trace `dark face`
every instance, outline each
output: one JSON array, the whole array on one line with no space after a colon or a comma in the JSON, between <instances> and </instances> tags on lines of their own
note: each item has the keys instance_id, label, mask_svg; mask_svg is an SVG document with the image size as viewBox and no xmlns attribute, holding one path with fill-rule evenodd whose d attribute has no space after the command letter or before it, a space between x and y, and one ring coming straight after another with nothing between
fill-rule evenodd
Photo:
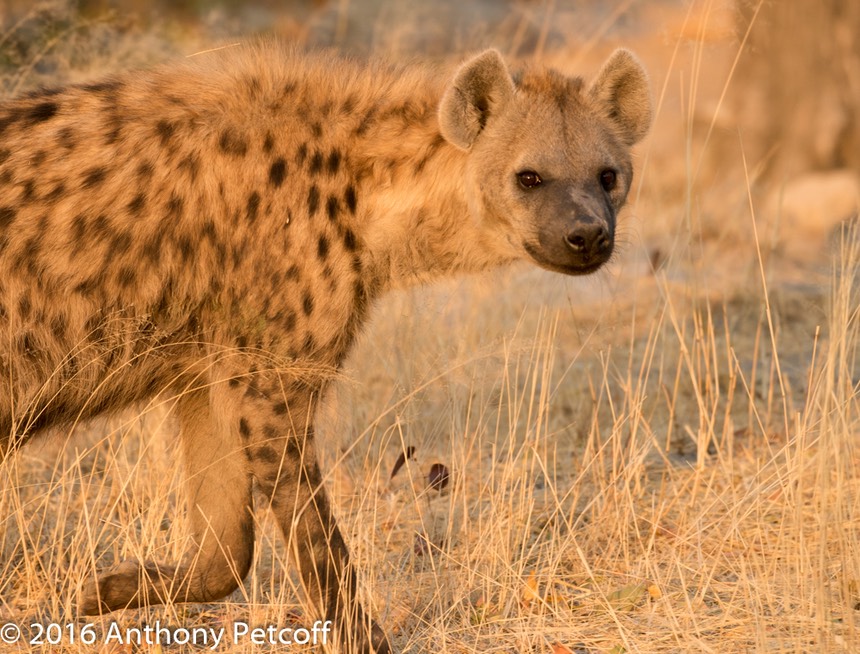
<instances>
[{"instance_id":1,"label":"dark face","mask_svg":"<svg viewBox=\"0 0 860 654\"><path fill-rule=\"evenodd\" d=\"M621 142L608 119L575 89L564 89L564 93L549 93L544 89L534 94L521 89L495 123L487 127L487 138L476 142L472 172L480 189L481 211L485 219L503 231L510 246L518 249L520 258L527 258L546 269L572 275L592 273L611 258L615 241L616 217L627 196L632 176L629 148Z\"/></svg>"},{"instance_id":2,"label":"dark face","mask_svg":"<svg viewBox=\"0 0 860 654\"><path fill-rule=\"evenodd\" d=\"M515 173L520 195L519 201L529 212L538 217L535 237L523 240L523 248L536 263L548 269L568 274L586 274L596 270L609 259L613 251L617 211L612 193L618 188L619 171L610 164L599 165L589 178L576 180L569 177L555 177L548 171L543 174L530 168Z\"/></svg>"}]
</instances>

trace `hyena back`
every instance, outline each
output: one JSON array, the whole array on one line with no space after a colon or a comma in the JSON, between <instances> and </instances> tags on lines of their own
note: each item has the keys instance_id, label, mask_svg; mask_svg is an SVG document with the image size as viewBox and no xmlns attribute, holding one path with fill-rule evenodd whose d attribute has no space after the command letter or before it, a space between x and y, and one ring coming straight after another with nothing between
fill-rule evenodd
<instances>
[{"instance_id":1,"label":"hyena back","mask_svg":"<svg viewBox=\"0 0 860 654\"><path fill-rule=\"evenodd\" d=\"M328 503L314 449L313 417L318 399L346 355L374 299L389 289L524 259L565 274L587 274L602 265L612 253L616 215L626 199L632 176L630 149L649 128L651 113L645 73L629 51L615 52L591 84L534 66L512 73L495 50L483 52L454 71L358 64L261 46L93 83L37 92L0 104L0 450L6 452L42 430L61 427L145 401L158 394L175 398L194 546L177 565L127 561L97 579L80 600L83 614L169 601L210 601L233 591L248 572L253 552L252 490L255 484L270 505L296 557L306 590L321 616L335 621L342 648L362 653L390 651L386 637L357 604L354 569Z\"/></svg>"}]
</instances>

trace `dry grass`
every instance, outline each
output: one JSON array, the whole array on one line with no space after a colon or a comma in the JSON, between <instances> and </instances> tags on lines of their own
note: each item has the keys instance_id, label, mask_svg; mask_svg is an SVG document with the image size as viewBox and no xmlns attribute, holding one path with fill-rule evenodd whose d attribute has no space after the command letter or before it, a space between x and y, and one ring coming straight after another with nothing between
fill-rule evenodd
<instances>
[{"instance_id":1,"label":"dry grass","mask_svg":"<svg viewBox=\"0 0 860 654\"><path fill-rule=\"evenodd\" d=\"M860 568L858 350L860 240L855 230L840 232L829 263L824 251L800 263L782 258L775 220L743 152L742 115L725 131L719 101L731 79L738 41L712 35L725 17L714 2L701 1L687 12L658 5L650 22L669 30L629 37L652 66L660 109L654 136L639 155L639 187L624 227L626 246L612 270L587 280L564 280L536 271L501 272L487 279L461 280L392 297L380 307L320 418L327 480L377 614L401 650L413 652L660 652L860 652ZM0 466L0 623L76 622L75 597L94 572L124 558L176 560L184 547L172 422L162 407L97 425L66 443L34 443ZM301 621L301 609L279 533L260 510L260 546L251 577L227 602L203 606L173 605L111 615L125 627L155 621L183 627L229 625L235 620L286 625ZM599 60L608 47L603 32L577 49L548 51L545 57L566 70ZM427 487L428 470L439 461L451 470L451 484L442 493ZM59 646L24 647L10 651L91 652L96 649L66 642ZM524 15L512 33L519 45L529 20L545 30L544 14ZM410 445L417 456L390 479L395 458ZM244 643L217 651L257 651ZM546 11L566 11L562 2L545 4Z\"/></svg>"}]
</instances>

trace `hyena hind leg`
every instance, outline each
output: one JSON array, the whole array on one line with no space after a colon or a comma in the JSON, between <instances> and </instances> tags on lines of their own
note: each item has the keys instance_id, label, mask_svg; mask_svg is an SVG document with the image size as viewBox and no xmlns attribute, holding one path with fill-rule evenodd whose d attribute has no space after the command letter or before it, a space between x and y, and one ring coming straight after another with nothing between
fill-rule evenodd
<instances>
[{"instance_id":1,"label":"hyena hind leg","mask_svg":"<svg viewBox=\"0 0 860 654\"><path fill-rule=\"evenodd\" d=\"M79 607L81 613L87 615L168 602L207 602L226 596L237 588L249 571L254 552L254 526L252 510L252 482L245 453L236 427L225 424L210 411L210 391L196 390L185 393L177 402L181 444L185 466L185 486L192 543L178 566L153 562L125 561L101 575L84 589Z\"/></svg>"},{"instance_id":2,"label":"hyena hind leg","mask_svg":"<svg viewBox=\"0 0 860 654\"><path fill-rule=\"evenodd\" d=\"M250 401L240 387L236 392L244 396L244 407L251 444L250 453L251 467L259 488L267 500L295 559L310 603L311 612L330 622L340 651L346 654L391 654L392 649L384 632L370 617L358 600L356 572L327 497L317 458L312 419L314 412L312 396L298 392L291 395L279 393L277 383L274 388L255 388L257 399Z\"/></svg>"}]
</instances>

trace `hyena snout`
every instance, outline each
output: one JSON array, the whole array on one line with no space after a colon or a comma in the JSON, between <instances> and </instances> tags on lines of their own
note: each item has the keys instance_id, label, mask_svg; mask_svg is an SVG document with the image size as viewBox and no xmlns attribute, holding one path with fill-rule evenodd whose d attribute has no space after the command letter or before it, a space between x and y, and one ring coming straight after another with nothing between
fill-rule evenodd
<instances>
[{"instance_id":1,"label":"hyena snout","mask_svg":"<svg viewBox=\"0 0 860 654\"><path fill-rule=\"evenodd\" d=\"M605 262L612 253L614 238L605 222L592 216L578 218L564 237L565 242L573 254L582 259L585 264L598 261Z\"/></svg>"},{"instance_id":2,"label":"hyena snout","mask_svg":"<svg viewBox=\"0 0 860 654\"><path fill-rule=\"evenodd\" d=\"M597 217L590 213L578 213L572 217L566 216L547 221L539 230L537 236L537 243L526 241L524 244L526 251L536 263L548 269L572 275L581 275L590 273L595 271L608 261L614 249L614 232L613 225L603 218Z\"/></svg>"}]
</instances>

